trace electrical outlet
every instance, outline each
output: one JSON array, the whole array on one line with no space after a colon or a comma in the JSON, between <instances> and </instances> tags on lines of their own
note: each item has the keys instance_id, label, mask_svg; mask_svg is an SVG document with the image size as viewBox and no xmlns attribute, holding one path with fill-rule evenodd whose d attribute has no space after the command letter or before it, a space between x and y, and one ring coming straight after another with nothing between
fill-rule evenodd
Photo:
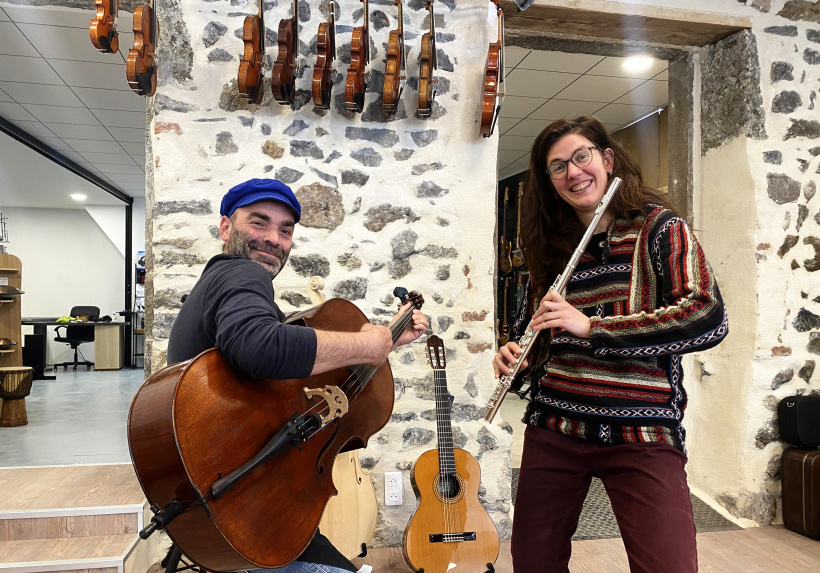
<instances>
[{"instance_id":1,"label":"electrical outlet","mask_svg":"<svg viewBox=\"0 0 820 573\"><path fill-rule=\"evenodd\" d=\"M392 506L402 505L403 501L402 488L402 473L399 471L395 472L385 472L384 476L385 482L385 505Z\"/></svg>"}]
</instances>

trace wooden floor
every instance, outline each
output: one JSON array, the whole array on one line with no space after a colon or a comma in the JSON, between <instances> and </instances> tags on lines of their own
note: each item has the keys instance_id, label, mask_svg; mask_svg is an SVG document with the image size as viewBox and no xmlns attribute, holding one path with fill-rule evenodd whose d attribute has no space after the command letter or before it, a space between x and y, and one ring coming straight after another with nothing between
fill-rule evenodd
<instances>
[{"instance_id":1,"label":"wooden floor","mask_svg":"<svg viewBox=\"0 0 820 573\"><path fill-rule=\"evenodd\" d=\"M787 530L780 526L770 526L751 529L697 534L699 571L711 573L780 573L815 572L820 571L820 542ZM629 573L627 558L620 538L579 541L573 543L573 554L570 564L571 573ZM356 565L368 564L373 566L374 573L408 573L413 571L405 564L401 548L391 548L379 549L371 548L365 558L353 560ZM503 541L501 547L501 552L495 567L496 573L513 573L509 541Z\"/></svg>"}]
</instances>

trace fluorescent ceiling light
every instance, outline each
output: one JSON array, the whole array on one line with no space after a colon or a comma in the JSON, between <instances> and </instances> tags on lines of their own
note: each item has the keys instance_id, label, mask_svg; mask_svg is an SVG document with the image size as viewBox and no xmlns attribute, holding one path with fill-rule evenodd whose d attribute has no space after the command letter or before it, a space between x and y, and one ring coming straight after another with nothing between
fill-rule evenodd
<instances>
[{"instance_id":1,"label":"fluorescent ceiling light","mask_svg":"<svg viewBox=\"0 0 820 573\"><path fill-rule=\"evenodd\" d=\"M70 197L76 201L83 201L87 199L87 195L78 193L74 193L76 194L70 194Z\"/></svg>"},{"instance_id":2,"label":"fluorescent ceiling light","mask_svg":"<svg viewBox=\"0 0 820 573\"><path fill-rule=\"evenodd\" d=\"M653 60L647 57L630 57L625 60L622 65L624 69L629 72L641 72L647 70L651 67Z\"/></svg>"}]
</instances>

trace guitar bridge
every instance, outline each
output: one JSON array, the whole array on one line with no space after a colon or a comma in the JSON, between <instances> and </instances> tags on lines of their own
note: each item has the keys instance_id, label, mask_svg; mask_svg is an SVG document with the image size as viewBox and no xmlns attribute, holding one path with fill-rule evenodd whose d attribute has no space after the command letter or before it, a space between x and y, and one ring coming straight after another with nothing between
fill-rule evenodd
<instances>
[{"instance_id":1,"label":"guitar bridge","mask_svg":"<svg viewBox=\"0 0 820 573\"><path fill-rule=\"evenodd\" d=\"M445 543L467 541L476 541L476 532L460 532L458 533L429 534L429 543Z\"/></svg>"}]
</instances>

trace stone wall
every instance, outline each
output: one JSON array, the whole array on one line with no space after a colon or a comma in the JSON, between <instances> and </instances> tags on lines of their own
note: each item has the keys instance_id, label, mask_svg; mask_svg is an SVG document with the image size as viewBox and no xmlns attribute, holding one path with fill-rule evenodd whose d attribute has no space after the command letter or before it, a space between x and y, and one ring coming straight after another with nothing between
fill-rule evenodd
<instances>
[{"instance_id":1,"label":"stone wall","mask_svg":"<svg viewBox=\"0 0 820 573\"><path fill-rule=\"evenodd\" d=\"M778 440L776 402L788 395L820 392L820 379L814 375L816 355L820 353L820 285L816 272L820 267L820 214L815 194L820 172L820 123L815 105L820 79L820 3L790 1L746 2L753 22L752 30L726 39L702 53L702 182L697 221L705 247L721 281L730 314L730 338L717 349L689 363L695 375L691 419L693 456L689 471L691 479L715 497L733 516L763 525L780 519L780 455L785 445Z\"/></svg>"},{"instance_id":2,"label":"stone wall","mask_svg":"<svg viewBox=\"0 0 820 573\"><path fill-rule=\"evenodd\" d=\"M480 96L488 42L496 37L496 28L487 21L487 3L477 0L452 0L435 2L439 83L432 118L416 119L418 62L421 35L428 29L428 14L421 0L404 3L409 78L394 118L381 114L381 97L387 36L397 23L394 2L370 0L371 76L364 114L349 114L343 103L344 77L350 58L351 30L362 22L362 4L353 0L337 3L337 66L332 110L317 113L309 100L316 31L328 13L314 3L299 2L301 66L294 109L273 102L267 78L262 105L248 104L239 99L236 76L243 47L241 32L244 17L257 12L257 4L239 0L173 0L159 4L161 60L158 89L149 113L148 210L148 363L154 372L165 364L168 335L185 293L194 285L207 260L222 249L217 231L219 202L230 187L252 177L277 177L291 186L304 207L290 259L274 284L277 304L286 312L308 308L306 285L312 274L325 278L325 295L351 299L375 322L385 322L395 313L394 285L422 292L432 332L443 338L447 349L449 391L454 395L453 424L455 444L480 459L483 475L480 497L504 537L510 537L510 424L483 422L484 406L492 390L495 200L497 138L483 139L479 136ZM409 470L421 453L436 446L433 384L423 339L398 351L390 358L396 385L393 418L361 454L362 466L371 471L381 506L384 471L404 470L404 506L381 507L374 545L398 546L414 507ZM266 2L268 64L276 54L276 30L280 19L290 17L290 1Z\"/></svg>"}]
</instances>

